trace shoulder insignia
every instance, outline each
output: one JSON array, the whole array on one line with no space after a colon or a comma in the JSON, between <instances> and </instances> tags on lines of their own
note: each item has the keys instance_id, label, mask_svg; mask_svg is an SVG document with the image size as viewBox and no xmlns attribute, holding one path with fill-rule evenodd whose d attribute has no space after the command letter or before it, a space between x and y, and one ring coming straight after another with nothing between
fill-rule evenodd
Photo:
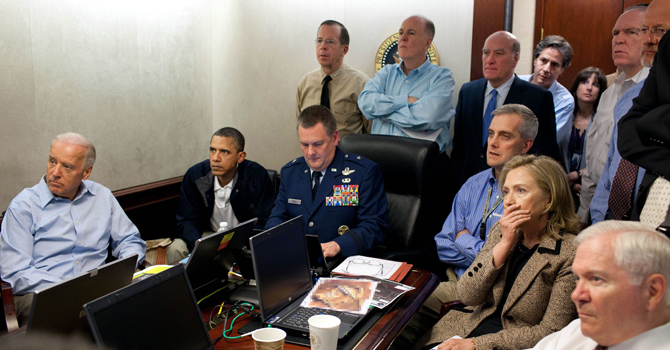
<instances>
[{"instance_id":1,"label":"shoulder insignia","mask_svg":"<svg viewBox=\"0 0 670 350\"><path fill-rule=\"evenodd\" d=\"M337 172L337 169L335 168L331 168L331 172Z\"/></svg>"},{"instance_id":2,"label":"shoulder insignia","mask_svg":"<svg viewBox=\"0 0 670 350\"><path fill-rule=\"evenodd\" d=\"M345 158L348 158L348 154L345 154Z\"/></svg>"},{"instance_id":3,"label":"shoulder insignia","mask_svg":"<svg viewBox=\"0 0 670 350\"><path fill-rule=\"evenodd\" d=\"M361 158L361 156L357 156L357 159L360 160Z\"/></svg>"}]
</instances>

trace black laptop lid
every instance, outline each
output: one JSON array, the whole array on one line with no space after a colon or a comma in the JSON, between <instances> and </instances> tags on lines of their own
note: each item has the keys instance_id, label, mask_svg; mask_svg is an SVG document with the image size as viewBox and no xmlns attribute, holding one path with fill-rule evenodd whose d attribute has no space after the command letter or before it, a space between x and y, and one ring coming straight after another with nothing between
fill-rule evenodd
<instances>
[{"instance_id":1,"label":"black laptop lid","mask_svg":"<svg viewBox=\"0 0 670 350\"><path fill-rule=\"evenodd\" d=\"M178 265L169 269L84 305L91 329L98 344L109 348L129 350L135 349L148 350L152 349L197 350L213 349L212 343L189 283L183 265Z\"/></svg>"},{"instance_id":2,"label":"black laptop lid","mask_svg":"<svg viewBox=\"0 0 670 350\"><path fill-rule=\"evenodd\" d=\"M27 329L28 334L35 332L48 332L66 335L73 333L79 333L86 336L92 336L82 307L86 303L130 284L136 267L138 255L136 254L131 256L112 262L95 269L40 290L35 293Z\"/></svg>"},{"instance_id":3,"label":"black laptop lid","mask_svg":"<svg viewBox=\"0 0 670 350\"><path fill-rule=\"evenodd\" d=\"M302 216L299 216L284 223L254 236L250 239L256 282L263 321L267 321L269 317L281 310L297 298L310 291L313 285L311 276Z\"/></svg>"},{"instance_id":4,"label":"black laptop lid","mask_svg":"<svg viewBox=\"0 0 670 350\"><path fill-rule=\"evenodd\" d=\"M242 223L235 227L218 234L213 234L198 240L193 251L186 264L186 270L191 286L195 290L212 282L218 280L227 279L227 273L235 261L232 252L233 246L241 244L237 242L247 241L255 225L258 220L255 218ZM232 237L224 248L221 241L232 234Z\"/></svg>"}]
</instances>

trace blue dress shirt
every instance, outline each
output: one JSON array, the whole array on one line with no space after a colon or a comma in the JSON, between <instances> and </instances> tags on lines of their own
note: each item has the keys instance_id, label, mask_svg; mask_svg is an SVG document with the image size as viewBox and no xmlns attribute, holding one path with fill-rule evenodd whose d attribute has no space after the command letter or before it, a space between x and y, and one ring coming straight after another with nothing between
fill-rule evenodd
<instances>
[{"instance_id":1,"label":"blue dress shirt","mask_svg":"<svg viewBox=\"0 0 670 350\"><path fill-rule=\"evenodd\" d=\"M613 180L622 158L619 152L617 144L618 136L618 122L628 111L633 106L633 99L638 96L644 84L645 78L637 83L621 96L614 108L613 115L615 122L608 151L607 161L597 185L590 207L591 218L593 224L604 220L609 209L608 202ZM639 167L632 200L636 200L639 188L645 173L645 168Z\"/></svg>"},{"instance_id":2,"label":"blue dress shirt","mask_svg":"<svg viewBox=\"0 0 670 350\"><path fill-rule=\"evenodd\" d=\"M77 194L73 201L55 196L51 193L43 177L38 184L30 188L25 189L13 199L3 219L0 235L0 273L3 279L12 285L14 293L20 295L36 291L52 284L96 268L105 263L109 245L111 241L113 255L120 258L138 254L138 263L144 260L146 245L135 226L128 218L109 189L97 183L87 180L83 181Z\"/></svg>"},{"instance_id":3,"label":"blue dress shirt","mask_svg":"<svg viewBox=\"0 0 670 350\"><path fill-rule=\"evenodd\" d=\"M572 128L572 124L570 123L574 110L574 98L566 88L556 80L547 90L552 93L555 111L557 138L559 141L566 138L569 138ZM521 79L530 82L533 75L524 75L518 77Z\"/></svg>"},{"instance_id":4,"label":"blue dress shirt","mask_svg":"<svg viewBox=\"0 0 670 350\"><path fill-rule=\"evenodd\" d=\"M367 119L373 120L371 134L393 135L409 137L401 128L414 131L425 131L432 132L442 129L436 140L440 148L440 152L444 152L451 144L451 136L449 130L451 119L455 113L453 102L453 93L455 86L451 71L446 68L431 64L428 59L421 66L413 70L407 77L399 64L387 65L379 71L365 86L358 99L359 108ZM408 103L408 96L419 98L415 103Z\"/></svg>"},{"instance_id":5,"label":"blue dress shirt","mask_svg":"<svg viewBox=\"0 0 670 350\"><path fill-rule=\"evenodd\" d=\"M452 204L452 209L443 226L442 231L435 236L438 254L441 261L455 266L455 271L460 278L461 276L473 262L485 243L479 236L479 230L488 193L488 188L492 187L489 209L501 195L498 185L498 181L493 176L493 169L486 169L468 179L458 192ZM486 239L492 226L500 220L504 205L500 203L486 221ZM470 234L464 234L455 240L456 234L466 228Z\"/></svg>"}]
</instances>

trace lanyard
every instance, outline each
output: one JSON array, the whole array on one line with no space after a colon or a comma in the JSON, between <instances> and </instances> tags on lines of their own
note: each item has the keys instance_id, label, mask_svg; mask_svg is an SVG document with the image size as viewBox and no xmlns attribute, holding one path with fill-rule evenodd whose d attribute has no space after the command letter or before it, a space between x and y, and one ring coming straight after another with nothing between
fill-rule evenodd
<instances>
[{"instance_id":1,"label":"lanyard","mask_svg":"<svg viewBox=\"0 0 670 350\"><path fill-rule=\"evenodd\" d=\"M480 227L479 233L481 240L485 240L486 236L486 222L489 217L497 207L503 200L503 196L499 196L495 202L487 212L492 192L492 187L490 184L488 191L487 198L485 204L482 221Z\"/></svg>"}]
</instances>

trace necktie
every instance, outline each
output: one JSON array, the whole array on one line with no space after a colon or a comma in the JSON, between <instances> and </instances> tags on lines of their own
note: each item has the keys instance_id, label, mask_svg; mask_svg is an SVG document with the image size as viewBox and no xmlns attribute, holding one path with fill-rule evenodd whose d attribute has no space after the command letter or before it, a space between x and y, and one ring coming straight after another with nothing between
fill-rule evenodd
<instances>
[{"instance_id":1,"label":"necktie","mask_svg":"<svg viewBox=\"0 0 670 350\"><path fill-rule=\"evenodd\" d=\"M320 183L320 181L319 180L322 175L321 172L313 171L312 174L312 181L314 184L313 183L312 194L312 198L314 199L319 187Z\"/></svg>"},{"instance_id":2,"label":"necktie","mask_svg":"<svg viewBox=\"0 0 670 350\"><path fill-rule=\"evenodd\" d=\"M493 89L491 95L492 95L485 112L483 120L482 139L482 146L486 144L488 137L488 129L491 123L493 117L492 112L496 109L497 101L497 90Z\"/></svg>"},{"instance_id":3,"label":"necktie","mask_svg":"<svg viewBox=\"0 0 670 350\"><path fill-rule=\"evenodd\" d=\"M660 177L658 177L651 186L648 196L640 216L640 221L651 226L655 229L659 227L665 220L670 206L670 182Z\"/></svg>"},{"instance_id":4,"label":"necktie","mask_svg":"<svg viewBox=\"0 0 670 350\"><path fill-rule=\"evenodd\" d=\"M324 83L322 88L321 99L321 105L326 107L330 109L329 92L328 84L332 79L331 75L327 75L324 79Z\"/></svg>"},{"instance_id":5,"label":"necktie","mask_svg":"<svg viewBox=\"0 0 670 350\"><path fill-rule=\"evenodd\" d=\"M619 220L629 211L631 204L631 199L638 172L638 166L624 159L622 159L617 169L612 185L608 201L608 205L612 213L615 220Z\"/></svg>"}]
</instances>

